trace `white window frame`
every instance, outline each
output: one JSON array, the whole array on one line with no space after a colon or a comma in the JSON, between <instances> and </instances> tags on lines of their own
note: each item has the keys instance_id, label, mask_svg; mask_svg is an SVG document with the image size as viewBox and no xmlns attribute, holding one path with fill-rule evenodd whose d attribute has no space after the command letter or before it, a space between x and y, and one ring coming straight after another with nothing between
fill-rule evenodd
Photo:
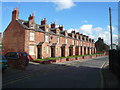
<instances>
[{"instance_id":1,"label":"white window frame","mask_svg":"<svg viewBox=\"0 0 120 90\"><path fill-rule=\"evenodd\" d=\"M78 46L78 42L77 40L77 44Z\"/></svg>"},{"instance_id":2,"label":"white window frame","mask_svg":"<svg viewBox=\"0 0 120 90\"><path fill-rule=\"evenodd\" d=\"M67 32L66 35L67 36L68 36Z\"/></svg>"},{"instance_id":3,"label":"white window frame","mask_svg":"<svg viewBox=\"0 0 120 90\"><path fill-rule=\"evenodd\" d=\"M34 46L29 46L29 53L30 55L34 55L35 54L34 51Z\"/></svg>"},{"instance_id":4,"label":"white window frame","mask_svg":"<svg viewBox=\"0 0 120 90\"><path fill-rule=\"evenodd\" d=\"M68 40L67 37L65 43L68 44Z\"/></svg>"},{"instance_id":5,"label":"white window frame","mask_svg":"<svg viewBox=\"0 0 120 90\"><path fill-rule=\"evenodd\" d=\"M45 42L49 42L49 36L47 35L45 35Z\"/></svg>"},{"instance_id":6,"label":"white window frame","mask_svg":"<svg viewBox=\"0 0 120 90\"><path fill-rule=\"evenodd\" d=\"M60 37L57 37L57 42L60 43Z\"/></svg>"},{"instance_id":7,"label":"white window frame","mask_svg":"<svg viewBox=\"0 0 120 90\"><path fill-rule=\"evenodd\" d=\"M48 45L46 49L47 49L47 55L49 51L48 52Z\"/></svg>"},{"instance_id":8,"label":"white window frame","mask_svg":"<svg viewBox=\"0 0 120 90\"><path fill-rule=\"evenodd\" d=\"M34 39L35 33L34 32L30 32L30 41L34 41Z\"/></svg>"},{"instance_id":9,"label":"white window frame","mask_svg":"<svg viewBox=\"0 0 120 90\"><path fill-rule=\"evenodd\" d=\"M50 31L49 30L48 26L46 29L46 32Z\"/></svg>"},{"instance_id":10,"label":"white window frame","mask_svg":"<svg viewBox=\"0 0 120 90\"><path fill-rule=\"evenodd\" d=\"M30 28L33 29L34 29L34 24L30 24Z\"/></svg>"},{"instance_id":11,"label":"white window frame","mask_svg":"<svg viewBox=\"0 0 120 90\"><path fill-rule=\"evenodd\" d=\"M72 45L74 45L74 40L72 40Z\"/></svg>"}]
</instances>

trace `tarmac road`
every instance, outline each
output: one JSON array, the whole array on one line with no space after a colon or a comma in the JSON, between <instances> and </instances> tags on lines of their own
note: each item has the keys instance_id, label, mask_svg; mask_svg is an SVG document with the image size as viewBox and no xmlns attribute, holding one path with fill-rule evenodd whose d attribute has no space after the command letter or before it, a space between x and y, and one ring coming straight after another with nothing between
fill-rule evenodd
<instances>
[{"instance_id":1,"label":"tarmac road","mask_svg":"<svg viewBox=\"0 0 120 90\"><path fill-rule=\"evenodd\" d=\"M99 57L92 59L72 61L68 61L63 63L47 64L39 64L31 62L30 63L27 68L26 71L24 71L12 69L9 68L2 76L3 76L3 80L2 84L3 88L102 88L103 86L103 78L101 73L101 69L104 65L107 61L108 63L108 57L106 56L101 56L103 57Z\"/></svg>"}]
</instances>

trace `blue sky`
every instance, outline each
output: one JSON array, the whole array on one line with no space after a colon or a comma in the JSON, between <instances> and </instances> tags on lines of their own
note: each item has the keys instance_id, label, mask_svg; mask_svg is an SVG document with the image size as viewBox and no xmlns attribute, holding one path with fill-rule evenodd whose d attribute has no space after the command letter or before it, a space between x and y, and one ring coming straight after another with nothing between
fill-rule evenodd
<instances>
[{"instance_id":1,"label":"blue sky","mask_svg":"<svg viewBox=\"0 0 120 90\"><path fill-rule=\"evenodd\" d=\"M92 38L96 40L97 40L98 36L99 36L105 39L105 42L109 44L109 15L108 8L111 7L112 9L112 15L113 33L113 40L116 44L117 35L118 35L117 29L118 31L118 3L116 2L73 2L69 0L68 0L69 2L65 3L67 2L14 2L16 3L10 2L3 2L2 5L2 33L11 21L12 14L11 13L13 9L13 8L18 7L19 9L19 18L25 20L27 20L29 15L33 13L34 11L35 15L35 20L37 24L40 24L40 22L42 18L46 18L47 19L47 23L49 24L52 22L56 22L57 25L59 25L63 24L65 30L69 30L67 31L69 32L74 29L79 32L90 36Z\"/></svg>"}]
</instances>

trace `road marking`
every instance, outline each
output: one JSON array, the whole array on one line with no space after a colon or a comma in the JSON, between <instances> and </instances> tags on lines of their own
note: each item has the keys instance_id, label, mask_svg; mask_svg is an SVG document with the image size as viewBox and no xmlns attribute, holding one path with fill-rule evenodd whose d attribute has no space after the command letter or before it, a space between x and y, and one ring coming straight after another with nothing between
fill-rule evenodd
<instances>
[{"instance_id":1,"label":"road marking","mask_svg":"<svg viewBox=\"0 0 120 90\"><path fill-rule=\"evenodd\" d=\"M101 82L101 88L104 88L104 82L103 78L102 69L104 66L108 61L105 61L100 68L100 72Z\"/></svg>"},{"instance_id":2,"label":"road marking","mask_svg":"<svg viewBox=\"0 0 120 90\"><path fill-rule=\"evenodd\" d=\"M22 77L16 78L17 79L13 81L9 80L11 81L6 81L4 85L3 83L2 86L7 86L5 85L11 84L24 79L27 78L32 77L32 75L28 75L30 74L26 75Z\"/></svg>"}]
</instances>

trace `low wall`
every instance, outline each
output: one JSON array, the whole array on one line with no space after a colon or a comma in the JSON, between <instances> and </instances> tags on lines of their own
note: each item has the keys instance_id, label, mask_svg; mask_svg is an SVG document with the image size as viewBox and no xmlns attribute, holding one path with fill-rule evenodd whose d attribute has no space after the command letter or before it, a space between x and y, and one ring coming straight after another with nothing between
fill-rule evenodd
<instances>
[{"instance_id":1,"label":"low wall","mask_svg":"<svg viewBox=\"0 0 120 90\"><path fill-rule=\"evenodd\" d=\"M50 60L47 61L35 61L33 62L43 63L41 64L46 64L55 62L56 63L61 62L72 61L84 59L88 59L102 56L105 56L107 54L99 54L95 55L90 55L82 56L74 57L64 58L53 60L48 61Z\"/></svg>"},{"instance_id":2,"label":"low wall","mask_svg":"<svg viewBox=\"0 0 120 90\"><path fill-rule=\"evenodd\" d=\"M119 80L120 78L120 50L110 50L109 53L109 69L118 76Z\"/></svg>"}]
</instances>

